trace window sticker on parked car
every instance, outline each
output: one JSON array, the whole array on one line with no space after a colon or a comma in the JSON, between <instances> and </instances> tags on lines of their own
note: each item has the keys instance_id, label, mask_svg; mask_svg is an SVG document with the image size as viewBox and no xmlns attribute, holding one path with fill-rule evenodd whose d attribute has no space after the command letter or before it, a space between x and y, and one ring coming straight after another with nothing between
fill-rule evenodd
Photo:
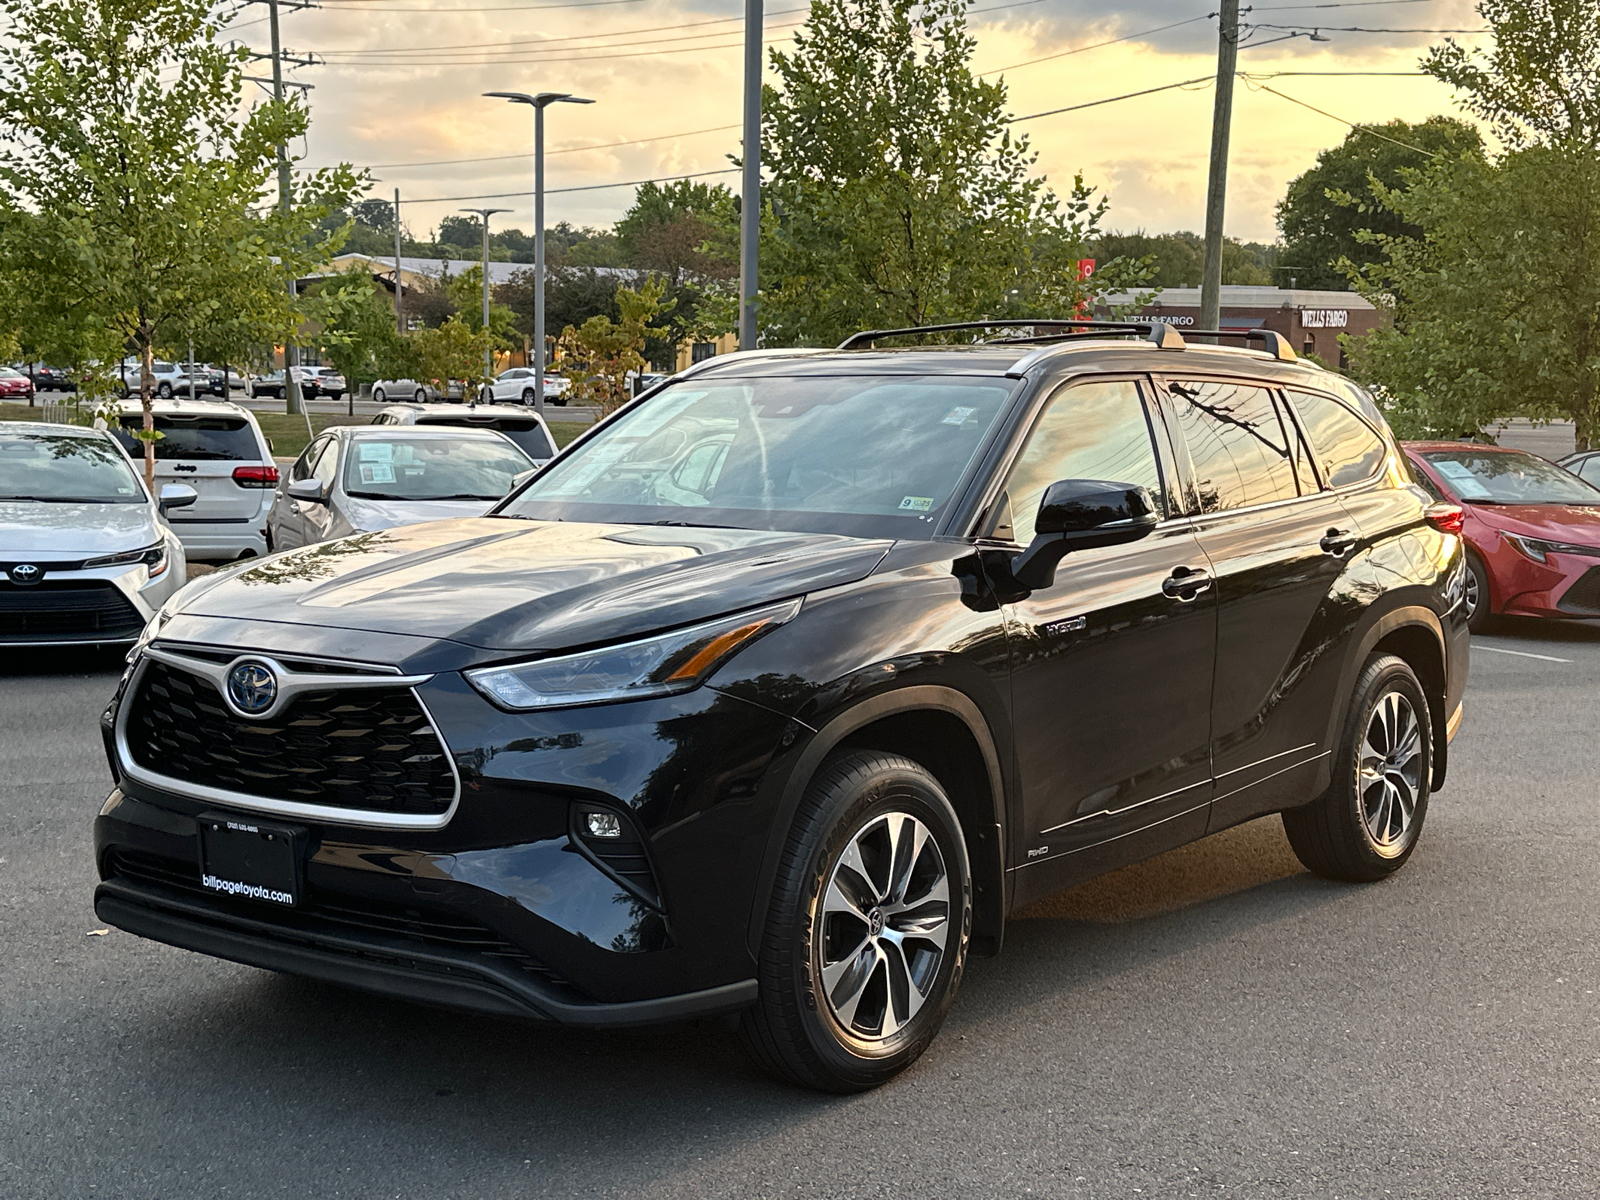
<instances>
[{"instance_id":1,"label":"window sticker on parked car","mask_svg":"<svg viewBox=\"0 0 1600 1200\"><path fill-rule=\"evenodd\" d=\"M897 507L902 510L921 512L926 512L931 510L934 504L934 497L925 497L905 496Z\"/></svg>"},{"instance_id":2,"label":"window sticker on parked car","mask_svg":"<svg viewBox=\"0 0 1600 1200\"><path fill-rule=\"evenodd\" d=\"M358 446L358 457L361 462L379 462L392 463L394 458L394 447L391 443L383 442L360 442Z\"/></svg>"},{"instance_id":3,"label":"window sticker on parked car","mask_svg":"<svg viewBox=\"0 0 1600 1200\"><path fill-rule=\"evenodd\" d=\"M954 407L945 417L941 423L949 425L961 426L978 410L974 407Z\"/></svg>"},{"instance_id":4,"label":"window sticker on parked car","mask_svg":"<svg viewBox=\"0 0 1600 1200\"><path fill-rule=\"evenodd\" d=\"M1439 473L1444 476L1462 499L1480 499L1489 497L1491 492L1473 473L1466 465L1457 462L1435 460L1432 464Z\"/></svg>"},{"instance_id":5,"label":"window sticker on parked car","mask_svg":"<svg viewBox=\"0 0 1600 1200\"><path fill-rule=\"evenodd\" d=\"M361 481L366 484L395 482L395 475L392 465L384 463L359 463Z\"/></svg>"}]
</instances>

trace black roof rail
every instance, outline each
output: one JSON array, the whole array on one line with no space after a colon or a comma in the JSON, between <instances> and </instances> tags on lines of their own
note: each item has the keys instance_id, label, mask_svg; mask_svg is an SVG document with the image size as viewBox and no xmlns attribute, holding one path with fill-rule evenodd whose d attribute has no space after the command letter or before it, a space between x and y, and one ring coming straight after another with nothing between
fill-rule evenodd
<instances>
[{"instance_id":1,"label":"black roof rail","mask_svg":"<svg viewBox=\"0 0 1600 1200\"><path fill-rule=\"evenodd\" d=\"M1260 329L1230 330L1208 330L1186 329L1185 333L1191 337L1228 337L1261 340L1264 344L1262 348L1269 354L1281 361L1297 361L1299 357L1290 345L1286 338L1272 330Z\"/></svg>"},{"instance_id":2,"label":"black roof rail","mask_svg":"<svg viewBox=\"0 0 1600 1200\"><path fill-rule=\"evenodd\" d=\"M1109 321L1089 319L1056 319L1020 318L1016 319L961 322L894 329L860 331L845 339L836 349L843 350L857 349L885 338L933 333L1026 327L1030 328L1059 329L1060 333L1004 340L1011 343L1049 340L1060 337L1069 337L1079 332L1090 335L1100 332L1140 333L1162 349L1182 349L1185 345L1183 337L1173 326L1158 318L1128 321Z\"/></svg>"}]
</instances>

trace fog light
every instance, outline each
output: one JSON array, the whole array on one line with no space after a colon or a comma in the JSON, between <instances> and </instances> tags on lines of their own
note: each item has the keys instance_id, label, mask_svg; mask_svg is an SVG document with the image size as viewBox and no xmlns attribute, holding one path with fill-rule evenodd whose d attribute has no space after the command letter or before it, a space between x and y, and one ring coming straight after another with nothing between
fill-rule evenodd
<instances>
[{"instance_id":1,"label":"fog light","mask_svg":"<svg viewBox=\"0 0 1600 1200\"><path fill-rule=\"evenodd\" d=\"M614 812L590 811L583 814L584 828L588 836L599 838L618 839L623 835L620 819Z\"/></svg>"}]
</instances>

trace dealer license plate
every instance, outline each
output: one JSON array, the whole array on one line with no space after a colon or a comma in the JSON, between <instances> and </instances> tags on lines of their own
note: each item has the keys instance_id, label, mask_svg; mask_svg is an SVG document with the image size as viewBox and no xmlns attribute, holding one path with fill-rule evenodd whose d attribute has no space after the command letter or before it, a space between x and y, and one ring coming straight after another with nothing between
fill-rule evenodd
<instances>
[{"instance_id":1,"label":"dealer license plate","mask_svg":"<svg viewBox=\"0 0 1600 1200\"><path fill-rule=\"evenodd\" d=\"M201 882L206 889L222 895L293 907L300 899L300 850L305 830L301 827L264 822L234 814L204 813L197 818L200 836Z\"/></svg>"}]
</instances>

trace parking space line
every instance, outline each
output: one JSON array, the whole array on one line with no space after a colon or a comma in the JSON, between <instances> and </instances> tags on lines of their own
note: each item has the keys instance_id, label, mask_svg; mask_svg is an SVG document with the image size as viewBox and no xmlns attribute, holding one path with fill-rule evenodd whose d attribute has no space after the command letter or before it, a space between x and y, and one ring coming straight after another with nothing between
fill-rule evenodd
<instances>
[{"instance_id":1,"label":"parking space line","mask_svg":"<svg viewBox=\"0 0 1600 1200\"><path fill-rule=\"evenodd\" d=\"M1474 643L1473 649L1505 654L1534 659L1559 663L1571 664L1574 660L1534 653L1514 650Z\"/></svg>"}]
</instances>

